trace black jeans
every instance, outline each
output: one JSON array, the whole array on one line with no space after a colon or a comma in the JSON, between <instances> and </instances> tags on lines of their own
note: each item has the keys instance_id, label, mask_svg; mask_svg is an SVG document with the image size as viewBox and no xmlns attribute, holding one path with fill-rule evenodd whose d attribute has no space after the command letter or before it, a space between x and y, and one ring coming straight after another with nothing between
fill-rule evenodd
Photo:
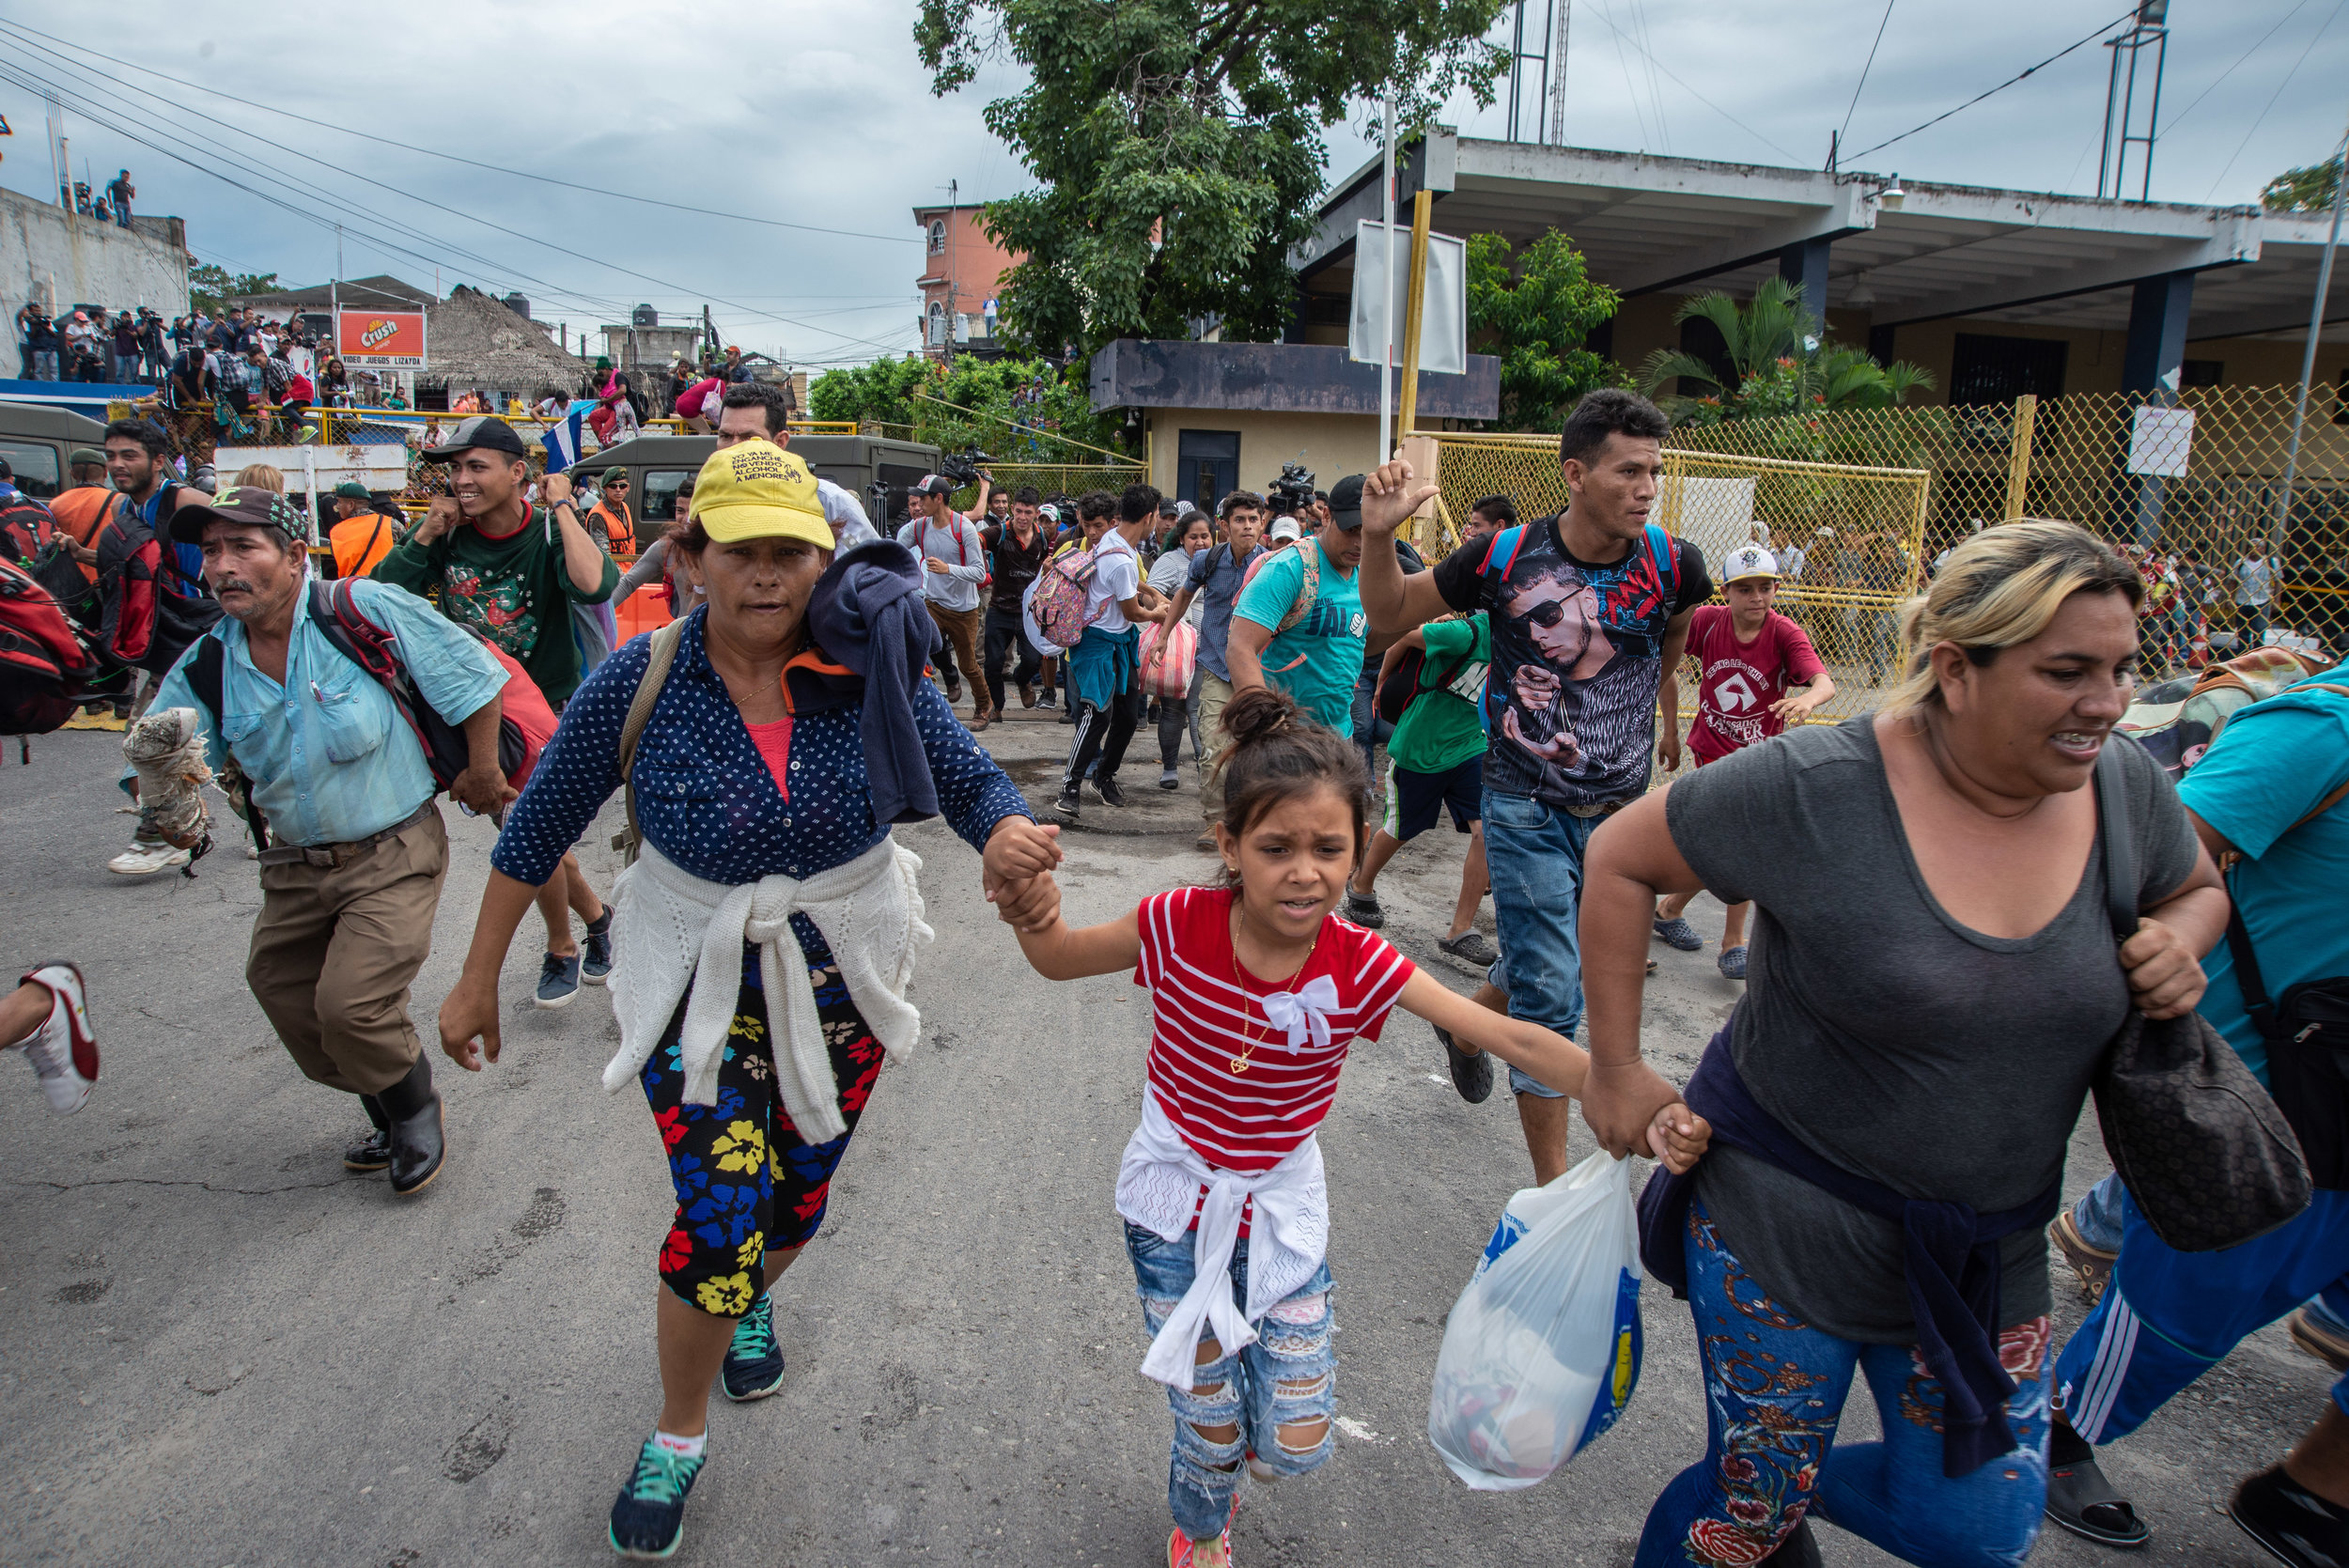
<instances>
[{"instance_id":1,"label":"black jeans","mask_svg":"<svg viewBox=\"0 0 2349 1568\"><path fill-rule=\"evenodd\" d=\"M1097 756L1099 764L1096 783L1112 781L1137 727L1145 699L1140 691L1126 691L1113 699L1106 712L1088 704L1079 708L1065 786L1075 790Z\"/></svg>"},{"instance_id":2,"label":"black jeans","mask_svg":"<svg viewBox=\"0 0 2349 1568\"><path fill-rule=\"evenodd\" d=\"M1000 714L1005 706L1005 678L1003 672L1006 655L1016 648L1019 659L1012 684L1024 686L1035 681L1041 670L1042 656L1026 638L1019 613L988 607L985 615L983 662L992 710Z\"/></svg>"},{"instance_id":3,"label":"black jeans","mask_svg":"<svg viewBox=\"0 0 2349 1568\"><path fill-rule=\"evenodd\" d=\"M1172 769L1176 767L1181 744L1190 732L1190 703L1188 698L1162 699L1159 700L1158 736L1163 768ZM1194 741L1194 758L1197 753Z\"/></svg>"}]
</instances>

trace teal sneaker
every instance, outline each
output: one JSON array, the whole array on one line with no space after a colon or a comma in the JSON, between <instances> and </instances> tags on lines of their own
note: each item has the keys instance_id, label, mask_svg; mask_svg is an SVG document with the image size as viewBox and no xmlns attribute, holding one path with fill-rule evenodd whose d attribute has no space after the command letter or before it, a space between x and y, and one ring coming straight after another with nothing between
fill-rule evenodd
<instances>
[{"instance_id":1,"label":"teal sneaker","mask_svg":"<svg viewBox=\"0 0 2349 1568\"><path fill-rule=\"evenodd\" d=\"M772 1332L772 1298L762 1293L739 1323L723 1366L722 1385L728 1399L744 1403L776 1393L784 1377L785 1361Z\"/></svg>"},{"instance_id":2,"label":"teal sneaker","mask_svg":"<svg viewBox=\"0 0 2349 1568\"><path fill-rule=\"evenodd\" d=\"M685 1504L707 1455L687 1458L663 1448L653 1438L646 1439L630 1480L621 1490L611 1511L609 1544L623 1559L663 1560L674 1554L680 1543Z\"/></svg>"}]
</instances>

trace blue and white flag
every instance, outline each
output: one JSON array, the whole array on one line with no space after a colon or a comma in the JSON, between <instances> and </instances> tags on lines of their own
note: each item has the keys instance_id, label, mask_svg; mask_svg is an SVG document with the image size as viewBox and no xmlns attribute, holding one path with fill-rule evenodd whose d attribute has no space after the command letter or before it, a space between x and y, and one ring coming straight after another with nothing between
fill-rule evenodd
<instances>
[{"instance_id":1,"label":"blue and white flag","mask_svg":"<svg viewBox=\"0 0 2349 1568\"><path fill-rule=\"evenodd\" d=\"M581 460L583 435L584 408L576 408L565 417L547 427L541 439L546 455L546 470L550 474L566 472Z\"/></svg>"}]
</instances>

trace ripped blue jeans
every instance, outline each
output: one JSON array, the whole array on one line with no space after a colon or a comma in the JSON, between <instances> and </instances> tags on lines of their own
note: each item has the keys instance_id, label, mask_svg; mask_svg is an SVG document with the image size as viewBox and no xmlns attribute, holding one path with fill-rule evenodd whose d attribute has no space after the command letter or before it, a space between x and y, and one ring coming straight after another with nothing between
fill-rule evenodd
<instances>
[{"instance_id":1,"label":"ripped blue jeans","mask_svg":"<svg viewBox=\"0 0 2349 1568\"><path fill-rule=\"evenodd\" d=\"M1169 1503L1174 1523L1191 1540L1212 1539L1228 1528L1243 1460L1251 1457L1278 1476L1304 1475L1326 1463L1333 1448L1334 1374L1330 1279L1326 1261L1299 1289L1274 1305L1256 1327L1258 1339L1236 1354L1218 1344L1213 1358L1198 1365L1190 1389L1167 1389L1175 1426L1169 1470ZM1194 1230L1173 1243L1128 1222L1124 1226L1147 1333L1152 1339L1194 1281ZM1248 1240L1239 1240L1229 1271L1235 1301L1245 1307ZM1312 1439L1298 1448L1282 1441L1284 1428L1291 1437Z\"/></svg>"}]
</instances>

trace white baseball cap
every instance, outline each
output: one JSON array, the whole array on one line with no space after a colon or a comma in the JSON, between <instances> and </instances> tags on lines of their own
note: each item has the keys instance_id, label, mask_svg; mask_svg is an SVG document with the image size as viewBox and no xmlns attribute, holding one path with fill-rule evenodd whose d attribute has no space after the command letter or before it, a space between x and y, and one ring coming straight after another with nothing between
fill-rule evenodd
<instances>
[{"instance_id":1,"label":"white baseball cap","mask_svg":"<svg viewBox=\"0 0 2349 1568\"><path fill-rule=\"evenodd\" d=\"M1285 516L1276 520L1271 525L1268 535L1271 539L1289 541L1297 540L1301 536L1299 525L1293 516Z\"/></svg>"},{"instance_id":2,"label":"white baseball cap","mask_svg":"<svg viewBox=\"0 0 2349 1568\"><path fill-rule=\"evenodd\" d=\"M1758 545L1749 544L1733 550L1724 561L1721 577L1724 583L1757 578L1777 579L1780 575L1776 559L1770 551Z\"/></svg>"}]
</instances>

